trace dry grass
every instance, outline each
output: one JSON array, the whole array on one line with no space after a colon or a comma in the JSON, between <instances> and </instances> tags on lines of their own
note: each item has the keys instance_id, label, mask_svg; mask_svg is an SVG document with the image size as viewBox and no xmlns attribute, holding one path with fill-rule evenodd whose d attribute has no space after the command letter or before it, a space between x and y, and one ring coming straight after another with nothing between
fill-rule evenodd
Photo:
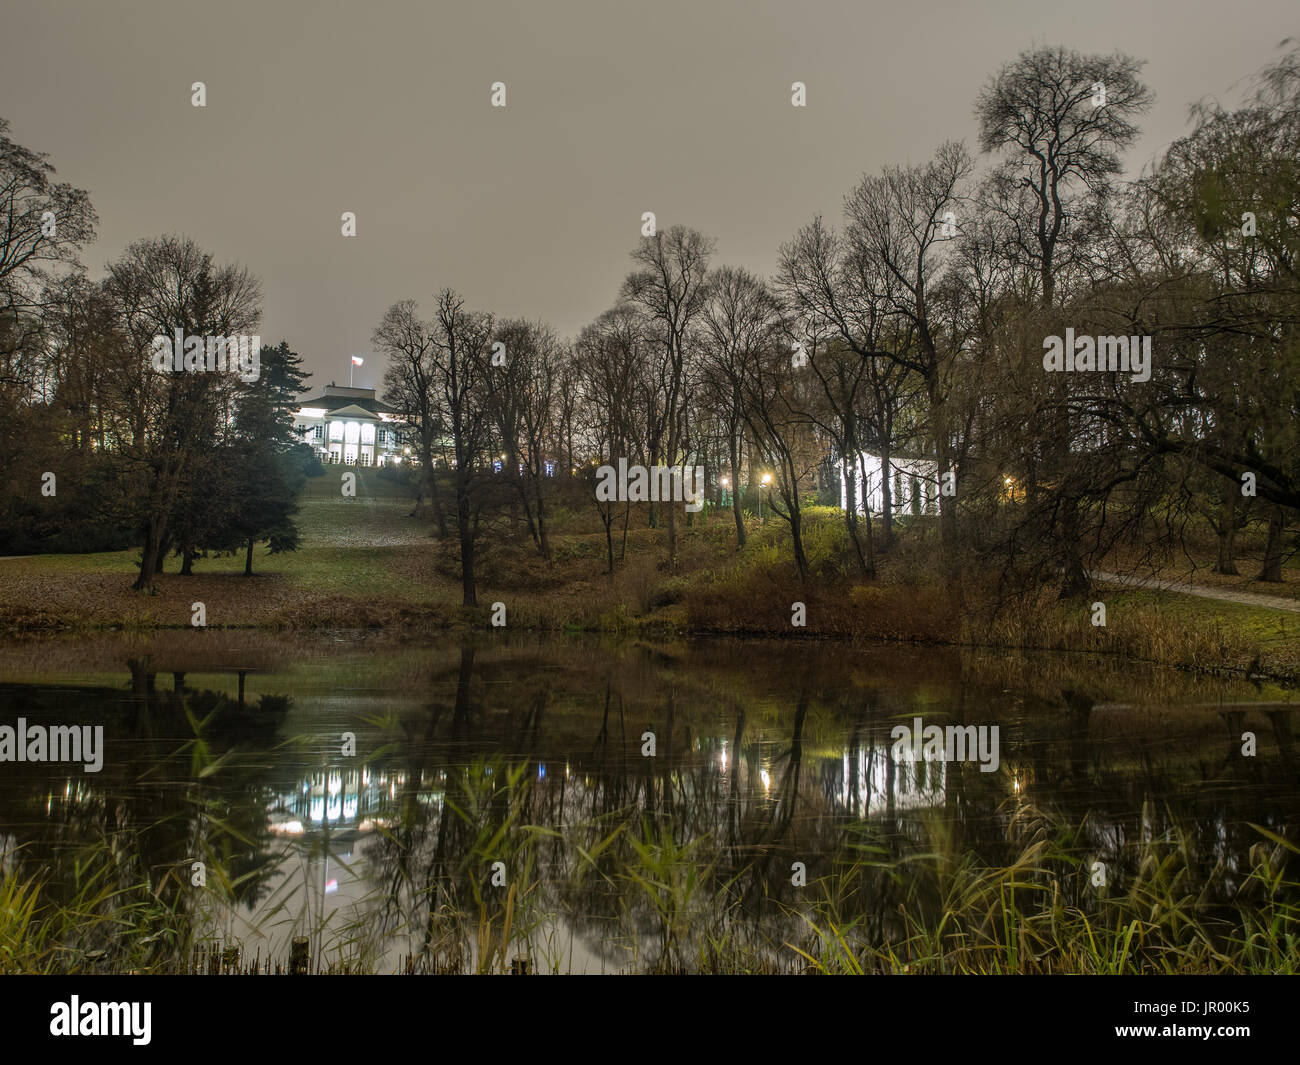
<instances>
[{"instance_id":1,"label":"dry grass","mask_svg":"<svg viewBox=\"0 0 1300 1065\"><path fill-rule=\"evenodd\" d=\"M251 627L287 632L338 630L429 632L490 630L492 603L505 603L509 629L630 633L659 637L693 634L908 641L1008 648L1089 651L1191 668L1251 671L1282 679L1300 676L1300 620L1276 611L1166 592L1099 590L1088 600L1059 604L1048 590L999 602L973 567L965 577L966 610L953 611L940 579L934 530L924 523L901 528L898 542L880 558L877 580L858 579L838 511L814 508L807 515L805 534L810 573L799 580L784 524L750 521L747 547L738 553L729 512L680 526L677 564L667 565L667 529L645 527L643 515L635 515L623 548L622 529L616 530L616 572L608 574L605 540L591 513L557 511L552 527L552 559L541 559L522 524L511 530L504 521L483 530L477 568L478 608L462 608L458 549L453 540L440 541L397 500L361 499L347 502L304 501L303 548L292 554L272 556L258 549L254 578L242 577L242 557L205 559L191 578L165 572L153 597L133 592L134 552L0 561L0 632L17 637L110 630L139 631L190 627L192 603L204 602L209 629ZM1107 626L1091 625L1091 598L1107 604ZM806 624L794 626L791 609L803 602Z\"/></svg>"}]
</instances>

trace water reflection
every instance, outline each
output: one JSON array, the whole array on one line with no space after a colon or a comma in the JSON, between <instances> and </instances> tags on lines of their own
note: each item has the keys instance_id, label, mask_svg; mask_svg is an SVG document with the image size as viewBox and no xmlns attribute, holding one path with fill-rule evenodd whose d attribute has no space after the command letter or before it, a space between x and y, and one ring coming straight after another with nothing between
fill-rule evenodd
<instances>
[{"instance_id":1,"label":"water reflection","mask_svg":"<svg viewBox=\"0 0 1300 1065\"><path fill-rule=\"evenodd\" d=\"M117 684L13 680L0 686L2 716L52 724L89 719L105 723L105 769L93 779L55 765L4 765L0 783L4 875L44 872L54 902L83 904L88 861L141 906L134 932L95 925L70 932L69 958L103 949L116 965L166 969L207 938L239 943L247 957L283 957L292 936L306 935L321 966L388 971L413 962L426 969L635 970L725 967L743 954L746 966L789 966L814 904L832 907L867 942L899 936L898 903L939 904L943 884L904 863L940 853L953 864L1012 865L1034 839L1051 837L1060 866L1042 880L1086 907L1090 870L1103 863L1112 893L1137 881L1154 845L1177 836L1206 905L1228 905L1244 888L1262 826L1283 836L1294 828L1300 808L1292 706L1239 685L1041 660L984 660L956 653L733 644L664 648L544 642L357 652L296 648L277 669L206 669L199 685L143 656L127 661ZM896 752L890 730L920 717L930 724L1000 728L1000 766ZM207 885L193 883L194 862L205 864ZM1255 734L1256 754L1242 755L1245 733Z\"/></svg>"}]
</instances>

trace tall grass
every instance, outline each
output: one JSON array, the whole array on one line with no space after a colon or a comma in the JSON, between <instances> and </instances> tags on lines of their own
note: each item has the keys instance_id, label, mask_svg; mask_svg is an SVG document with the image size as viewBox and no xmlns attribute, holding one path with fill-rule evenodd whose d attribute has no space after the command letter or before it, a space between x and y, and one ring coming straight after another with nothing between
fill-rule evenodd
<instances>
[{"instance_id":1,"label":"tall grass","mask_svg":"<svg viewBox=\"0 0 1300 1065\"><path fill-rule=\"evenodd\" d=\"M530 763L495 757L450 770L437 809L412 803L381 838L382 852L349 870L375 886L342 915L323 915L287 877L262 907L266 926L313 938L318 964L335 972L376 972L397 936L412 944L407 968L427 972L567 971L567 941L581 929L626 972L1009 974L1294 973L1300 970L1300 847L1283 832L1257 824L1244 868L1207 853L1198 828L1148 804L1141 813L1145 832L1106 851L1089 819L1070 824L1016 796L1001 806L1002 840L980 854L961 840L959 823L936 811L909 822L845 820L817 863L826 872L795 888L774 844L731 849L666 812L650 816L632 806L536 824ZM224 841L242 839L200 792L192 797L207 833L192 842L209 867L207 890L190 891L184 868L140 869L129 833L108 834L60 853L55 867L33 871L24 864L22 847L0 857L0 973L181 972L194 946L225 926L249 874L235 875ZM192 717L195 736L183 749L197 778L223 765L203 741L204 721Z\"/></svg>"}]
</instances>

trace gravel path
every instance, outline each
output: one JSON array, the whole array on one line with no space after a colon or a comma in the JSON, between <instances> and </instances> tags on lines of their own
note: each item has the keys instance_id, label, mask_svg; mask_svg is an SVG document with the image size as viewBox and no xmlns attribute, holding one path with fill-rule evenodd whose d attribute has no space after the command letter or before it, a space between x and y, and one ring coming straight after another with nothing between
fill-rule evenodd
<instances>
[{"instance_id":1,"label":"gravel path","mask_svg":"<svg viewBox=\"0 0 1300 1065\"><path fill-rule=\"evenodd\" d=\"M1092 571L1090 575L1092 579L1105 583L1170 591L1206 598L1300 613L1300 601L1259 594L1220 589L1181 581L1162 580L1150 578L1133 578L1103 571Z\"/></svg>"}]
</instances>

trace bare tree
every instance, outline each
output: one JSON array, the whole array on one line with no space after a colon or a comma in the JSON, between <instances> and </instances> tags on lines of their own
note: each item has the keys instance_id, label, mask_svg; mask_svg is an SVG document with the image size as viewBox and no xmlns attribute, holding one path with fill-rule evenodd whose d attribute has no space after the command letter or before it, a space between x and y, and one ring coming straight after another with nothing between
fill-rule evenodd
<instances>
[{"instance_id":1,"label":"bare tree","mask_svg":"<svg viewBox=\"0 0 1300 1065\"><path fill-rule=\"evenodd\" d=\"M818 217L782 248L779 282L792 316L804 335L801 354L818 386L822 415L810 412L836 444L845 491L845 522L861 575L875 577L874 539L869 505L862 508L866 531L865 551L859 528L857 485L862 482L864 499L870 499L870 482L862 448L869 440L879 452L882 467L883 541L887 546L891 539L892 505L889 471L894 442L893 425L910 369L885 349L898 338L892 328L884 282L874 257L854 250Z\"/></svg>"},{"instance_id":2,"label":"bare tree","mask_svg":"<svg viewBox=\"0 0 1300 1065\"><path fill-rule=\"evenodd\" d=\"M61 270L79 269L78 251L94 239L97 219L86 192L54 179L55 171L45 155L17 144L8 137L9 122L0 118L0 319L13 323L40 309L42 292Z\"/></svg>"},{"instance_id":3,"label":"bare tree","mask_svg":"<svg viewBox=\"0 0 1300 1065\"><path fill-rule=\"evenodd\" d=\"M477 606L475 574L475 546L473 524L473 495L480 486L480 473L485 447L490 441L490 378L487 345L492 334L493 319L490 314L465 310L463 298L448 287L439 294L435 313L433 386L439 406L445 411L453 452L453 479L462 576L463 606Z\"/></svg>"},{"instance_id":4,"label":"bare tree","mask_svg":"<svg viewBox=\"0 0 1300 1065\"><path fill-rule=\"evenodd\" d=\"M419 318L416 301L404 300L391 306L372 335L372 344L389 360L383 379L385 401L396 409L406 430L415 439L420 466L414 515L421 516L426 512L425 499L432 503L440 539L447 536L447 524L437 487L436 462L444 430L444 412L439 404L440 394L435 387L436 363L436 326Z\"/></svg>"},{"instance_id":5,"label":"bare tree","mask_svg":"<svg viewBox=\"0 0 1300 1065\"><path fill-rule=\"evenodd\" d=\"M779 339L780 316L775 297L758 277L743 269L723 267L711 273L708 300L702 315L703 330L707 341L704 367L705 375L713 381L713 389L721 402L721 420L725 426L728 463L732 485L732 509L737 535L737 549L743 548L747 540L739 490L741 430L745 417L744 400L746 367L759 357L760 352L770 351Z\"/></svg>"},{"instance_id":6,"label":"bare tree","mask_svg":"<svg viewBox=\"0 0 1300 1065\"><path fill-rule=\"evenodd\" d=\"M661 327L668 398L666 407L667 439L662 457L666 465L675 466L680 461L681 429L681 409L685 379L685 356L690 330L705 303L708 261L713 249L713 241L695 230L674 225L666 232L643 238L631 257L639 268L629 275L623 286L622 298L644 307ZM676 563L676 507L668 504L668 551L670 566Z\"/></svg>"},{"instance_id":7,"label":"bare tree","mask_svg":"<svg viewBox=\"0 0 1300 1065\"><path fill-rule=\"evenodd\" d=\"M1004 153L1003 163L989 181L984 201L1011 222L1008 250L1037 272L1039 297L1046 308L1056 305L1061 295L1060 278L1086 280L1086 272L1079 268L1091 235L1097 233L1113 180L1121 171L1120 153L1134 141L1139 130L1132 120L1149 109L1154 96L1138 77L1143 62L1124 55L1086 55L1060 47L1026 50L996 73L980 94L975 105L983 151ZM1081 594L1091 586L1082 557L1080 502L1062 474L1070 448L1069 383L1062 374L1052 381L1055 415L1050 420L1054 469L1048 474L1059 487L1059 527L1054 531L1063 577L1062 596Z\"/></svg>"},{"instance_id":8,"label":"bare tree","mask_svg":"<svg viewBox=\"0 0 1300 1065\"><path fill-rule=\"evenodd\" d=\"M800 580L807 578L808 566L803 537L801 492L825 450L817 444L815 427L802 411L807 404L807 383L798 379L785 343L775 343L764 349L753 350L746 362L742 379L744 384L742 400L745 418L760 452L772 465L779 502L769 494L770 509L790 527L793 554Z\"/></svg>"},{"instance_id":9,"label":"bare tree","mask_svg":"<svg viewBox=\"0 0 1300 1065\"><path fill-rule=\"evenodd\" d=\"M579 334L575 355L575 373L582 431L595 457L591 463L584 463L584 472L605 532L609 574L614 572L613 525L618 515L615 500L602 500L596 493L595 467L603 460L613 464L618 458L641 459L645 445L638 441L640 428L636 414L649 363L652 334L643 310L625 303L607 311ZM631 504L623 500L621 509L624 552Z\"/></svg>"},{"instance_id":10,"label":"bare tree","mask_svg":"<svg viewBox=\"0 0 1300 1065\"><path fill-rule=\"evenodd\" d=\"M492 415L505 453L504 471L522 501L531 537L543 559L552 557L547 528L546 489L549 482L545 464L553 458L547 452L547 443L554 438L558 385L565 351L551 329L543 323L513 320L499 324L495 335L505 348L505 364L489 369L493 380Z\"/></svg>"},{"instance_id":11,"label":"bare tree","mask_svg":"<svg viewBox=\"0 0 1300 1065\"><path fill-rule=\"evenodd\" d=\"M901 324L904 336L884 354L921 378L927 395L929 432L934 444L940 483L940 525L946 580L951 601L959 608L962 600L960 561L958 551L956 497L947 490L955 481L952 420L950 416L950 371L956 352L954 338L943 331L933 313L932 298L950 265L946 247L950 242L947 229L961 204L961 187L973 167L964 145L949 141L940 146L933 161L920 166L886 167L879 176L866 176L847 198L849 254L858 270L877 280L874 290L884 297L885 312Z\"/></svg>"},{"instance_id":12,"label":"bare tree","mask_svg":"<svg viewBox=\"0 0 1300 1065\"><path fill-rule=\"evenodd\" d=\"M219 427L229 421L236 385L234 375L211 372L160 372L153 368L151 357L155 337L171 337L177 328L186 336L236 336L255 330L261 314L261 285L246 269L233 265L219 266L189 238L170 236L131 243L121 258L110 265L106 287L135 353L132 440L125 450L135 472L135 497L142 527L143 549L135 589L150 591L166 550L169 520L202 452L213 447Z\"/></svg>"}]
</instances>

